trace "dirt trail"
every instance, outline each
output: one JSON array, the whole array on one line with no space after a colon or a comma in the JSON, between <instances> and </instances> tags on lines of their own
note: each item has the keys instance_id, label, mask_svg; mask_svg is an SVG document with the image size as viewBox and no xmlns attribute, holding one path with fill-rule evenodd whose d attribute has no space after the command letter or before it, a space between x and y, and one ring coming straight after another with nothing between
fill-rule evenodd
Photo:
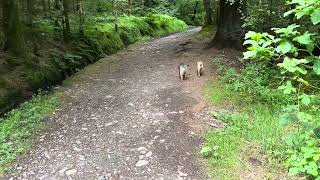
<instances>
[{"instance_id":1,"label":"dirt trail","mask_svg":"<svg viewBox=\"0 0 320 180\"><path fill-rule=\"evenodd\" d=\"M203 119L209 118L205 115L205 105L201 99L201 87L209 76L209 71L204 78L197 78L195 70L196 60L203 60L208 68L211 56L204 52L202 43L194 41L193 35L198 32L199 27L188 31L136 45L114 55L107 57L88 67L67 81L67 85L60 88L63 93L63 101L61 106L49 121L50 126L49 131L39 138L32 150L19 160L15 167L16 174L12 175L13 179L42 179L46 180L61 179L148 179L188 179L197 180L208 179L204 171L198 156L201 141L199 133L203 125ZM187 81L181 82L178 78L177 65L182 62L186 62L191 65L191 78Z\"/></svg>"}]
</instances>

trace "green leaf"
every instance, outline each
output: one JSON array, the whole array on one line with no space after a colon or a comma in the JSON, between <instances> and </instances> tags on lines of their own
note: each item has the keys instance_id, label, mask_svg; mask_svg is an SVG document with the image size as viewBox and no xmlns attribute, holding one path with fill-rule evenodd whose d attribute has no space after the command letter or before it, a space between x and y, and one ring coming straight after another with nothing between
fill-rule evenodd
<instances>
[{"instance_id":1,"label":"green leaf","mask_svg":"<svg viewBox=\"0 0 320 180\"><path fill-rule=\"evenodd\" d=\"M283 90L284 94L288 94L295 93L297 91L296 88L294 88L291 82L292 81L287 81L286 85L283 85L278 88L279 90Z\"/></svg>"},{"instance_id":2,"label":"green leaf","mask_svg":"<svg viewBox=\"0 0 320 180\"><path fill-rule=\"evenodd\" d=\"M251 59L255 57L256 55L256 51L248 51L243 53L244 57L244 59Z\"/></svg>"},{"instance_id":3,"label":"green leaf","mask_svg":"<svg viewBox=\"0 0 320 180\"><path fill-rule=\"evenodd\" d=\"M284 17L286 17L291 14L295 12L295 9L293 9L284 13Z\"/></svg>"},{"instance_id":4,"label":"green leaf","mask_svg":"<svg viewBox=\"0 0 320 180\"><path fill-rule=\"evenodd\" d=\"M300 173L299 168L295 167L293 167L289 169L289 175L294 176L295 176Z\"/></svg>"},{"instance_id":5,"label":"green leaf","mask_svg":"<svg viewBox=\"0 0 320 180\"><path fill-rule=\"evenodd\" d=\"M318 168L317 164L313 161L309 163L310 164L306 166L307 173L313 175L314 176L318 176Z\"/></svg>"},{"instance_id":6,"label":"green leaf","mask_svg":"<svg viewBox=\"0 0 320 180\"><path fill-rule=\"evenodd\" d=\"M306 31L303 35L297 36L298 37L294 38L294 41L296 41L300 43L301 44L306 45L310 44L314 44L314 43L311 38L312 34L313 36L314 34L307 32Z\"/></svg>"},{"instance_id":7,"label":"green leaf","mask_svg":"<svg viewBox=\"0 0 320 180\"><path fill-rule=\"evenodd\" d=\"M299 98L301 100L302 104L306 105L307 106L311 104L312 97L310 95L304 94L302 95L300 95Z\"/></svg>"},{"instance_id":8,"label":"green leaf","mask_svg":"<svg viewBox=\"0 0 320 180\"><path fill-rule=\"evenodd\" d=\"M294 46L291 42L287 41L284 41L280 43L276 49L277 52L280 53L284 54L294 51Z\"/></svg>"},{"instance_id":9,"label":"green leaf","mask_svg":"<svg viewBox=\"0 0 320 180\"><path fill-rule=\"evenodd\" d=\"M320 9L315 9L313 13L311 15L311 20L314 25L318 25L316 24L320 23Z\"/></svg>"},{"instance_id":10,"label":"green leaf","mask_svg":"<svg viewBox=\"0 0 320 180\"><path fill-rule=\"evenodd\" d=\"M285 57L284 61L282 62L284 63L279 63L278 66L283 68L287 71L293 73L297 72L306 75L308 71L303 67L299 67L300 64L304 64L308 61L305 59L300 60L293 58Z\"/></svg>"},{"instance_id":11,"label":"green leaf","mask_svg":"<svg viewBox=\"0 0 320 180\"><path fill-rule=\"evenodd\" d=\"M319 140L320 138L320 127L318 127L313 130L313 131L315 135Z\"/></svg>"},{"instance_id":12,"label":"green leaf","mask_svg":"<svg viewBox=\"0 0 320 180\"><path fill-rule=\"evenodd\" d=\"M320 75L320 59L317 59L314 64L313 68L314 72L318 75Z\"/></svg>"}]
</instances>

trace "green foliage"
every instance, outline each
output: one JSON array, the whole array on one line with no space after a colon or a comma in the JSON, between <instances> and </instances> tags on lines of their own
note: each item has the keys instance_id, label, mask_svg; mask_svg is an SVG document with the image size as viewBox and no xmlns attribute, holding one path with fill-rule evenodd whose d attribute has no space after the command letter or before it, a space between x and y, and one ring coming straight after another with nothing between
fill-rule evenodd
<instances>
[{"instance_id":1,"label":"green foliage","mask_svg":"<svg viewBox=\"0 0 320 180\"><path fill-rule=\"evenodd\" d=\"M316 0L291 0L289 4L295 7L284 15L287 16L293 14L298 19L305 17L315 26L312 28L315 32L310 32L305 30L298 25L294 24L284 28L273 28L276 38L264 32L261 37L261 33L249 32L246 37L246 45L248 45L248 51L244 53L246 59L255 59L262 60L266 62L279 61L278 66L284 79L288 79L285 84L281 85L278 89L282 91L285 95L289 95L296 100L292 102L283 109L283 114L280 119L282 124L292 127L291 136L289 136L287 142L289 146L287 153L289 157L287 161L290 175L304 174L314 179L320 179L320 149L316 132L319 126L319 112L318 105L314 103L316 96L309 93L319 90L313 82L313 79L316 79L320 73L320 57L314 53L315 47L319 48L318 44L320 39L319 33L319 27L317 26L320 22L320 2Z\"/></svg>"},{"instance_id":2,"label":"green foliage","mask_svg":"<svg viewBox=\"0 0 320 180\"><path fill-rule=\"evenodd\" d=\"M200 26L198 25L203 25L204 21L204 12L203 1L201 0L181 0L177 2L177 6L178 6L175 16L184 21L188 24L191 25L195 25Z\"/></svg>"},{"instance_id":3,"label":"green foliage","mask_svg":"<svg viewBox=\"0 0 320 180\"><path fill-rule=\"evenodd\" d=\"M249 64L239 73L233 68L228 69L221 67L219 71L220 76L220 80L224 83L226 83L226 88L233 92L237 92L240 97L242 101L255 102L262 102L272 104L276 102L279 106L287 103L293 101L291 98L281 93L275 88L270 84L270 79L275 77L278 72L277 70L273 70L272 67L269 67L265 64Z\"/></svg>"},{"instance_id":4,"label":"green foliage","mask_svg":"<svg viewBox=\"0 0 320 180\"><path fill-rule=\"evenodd\" d=\"M45 127L43 122L46 117L56 108L59 102L59 97L56 95L41 95L41 92L40 95L34 96L32 100L22 105L18 109L7 114L4 118L0 118L0 174L5 170L7 165L17 158L17 156L25 152L30 146L34 135L41 129Z\"/></svg>"}]
</instances>

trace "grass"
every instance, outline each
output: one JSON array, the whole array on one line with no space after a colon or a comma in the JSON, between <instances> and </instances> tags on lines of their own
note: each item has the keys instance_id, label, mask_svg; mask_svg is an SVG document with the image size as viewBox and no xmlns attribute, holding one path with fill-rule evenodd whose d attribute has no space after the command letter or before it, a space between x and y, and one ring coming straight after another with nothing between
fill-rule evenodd
<instances>
[{"instance_id":1,"label":"grass","mask_svg":"<svg viewBox=\"0 0 320 180\"><path fill-rule=\"evenodd\" d=\"M59 94L54 94L52 95L40 95L34 96L32 100L23 104L17 109L9 113L4 117L0 119L0 175L4 174L10 164L20 155L27 151L31 146L33 138L39 131L44 129L46 125L44 121L47 116L53 112L59 103Z\"/></svg>"},{"instance_id":2,"label":"grass","mask_svg":"<svg viewBox=\"0 0 320 180\"><path fill-rule=\"evenodd\" d=\"M217 79L208 85L206 89L206 96L208 101L215 106L221 108L221 110L213 114L226 125L224 129L212 130L205 134L205 140L204 147L216 147L215 154L217 155L207 157L207 162L209 174L213 179L237 179L249 172L246 170L252 166L249 161L249 158L254 158L263 163L264 174L264 178L272 176L276 174L281 174L283 169L282 165L286 148L283 138L285 136L285 132L278 119L279 116L276 109L272 105L252 102L248 103L242 99L240 95L228 89L225 84L221 84Z\"/></svg>"}]
</instances>

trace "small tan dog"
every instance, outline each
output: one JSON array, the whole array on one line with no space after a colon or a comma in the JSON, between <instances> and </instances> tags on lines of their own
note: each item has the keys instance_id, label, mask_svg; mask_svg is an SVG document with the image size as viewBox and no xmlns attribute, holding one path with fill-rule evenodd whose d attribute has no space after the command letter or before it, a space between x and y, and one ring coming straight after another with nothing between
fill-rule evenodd
<instances>
[{"instance_id":1,"label":"small tan dog","mask_svg":"<svg viewBox=\"0 0 320 180\"><path fill-rule=\"evenodd\" d=\"M198 61L197 64L197 73L198 77L201 77L202 76L204 72L204 68L203 63L202 61Z\"/></svg>"},{"instance_id":2,"label":"small tan dog","mask_svg":"<svg viewBox=\"0 0 320 180\"><path fill-rule=\"evenodd\" d=\"M189 67L189 65L182 63L178 66L179 72L179 78L182 80L186 80L188 75L190 75L188 71Z\"/></svg>"}]
</instances>

